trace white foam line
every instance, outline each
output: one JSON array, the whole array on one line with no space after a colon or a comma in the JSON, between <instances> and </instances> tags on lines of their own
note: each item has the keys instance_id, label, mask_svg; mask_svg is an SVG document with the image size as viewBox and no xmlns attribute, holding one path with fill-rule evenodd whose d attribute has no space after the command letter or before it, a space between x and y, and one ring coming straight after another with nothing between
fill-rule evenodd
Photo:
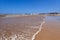
<instances>
[{"instance_id":1,"label":"white foam line","mask_svg":"<svg viewBox=\"0 0 60 40\"><path fill-rule=\"evenodd\" d=\"M40 26L39 30L32 36L32 40L34 40L36 35L41 31L42 27L42 26L45 22L45 18L44 17L43 21Z\"/></svg>"}]
</instances>

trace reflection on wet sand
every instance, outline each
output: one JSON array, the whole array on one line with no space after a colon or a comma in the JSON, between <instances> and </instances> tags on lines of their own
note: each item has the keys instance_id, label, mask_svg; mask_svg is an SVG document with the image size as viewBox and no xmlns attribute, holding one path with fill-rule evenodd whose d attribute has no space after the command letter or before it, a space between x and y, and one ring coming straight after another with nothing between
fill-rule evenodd
<instances>
[{"instance_id":1,"label":"reflection on wet sand","mask_svg":"<svg viewBox=\"0 0 60 40\"><path fill-rule=\"evenodd\" d=\"M60 17L60 16L47 16L45 22L45 23L42 27L41 33L40 31L36 36L35 40L60 40L60 19L59 21Z\"/></svg>"}]
</instances>

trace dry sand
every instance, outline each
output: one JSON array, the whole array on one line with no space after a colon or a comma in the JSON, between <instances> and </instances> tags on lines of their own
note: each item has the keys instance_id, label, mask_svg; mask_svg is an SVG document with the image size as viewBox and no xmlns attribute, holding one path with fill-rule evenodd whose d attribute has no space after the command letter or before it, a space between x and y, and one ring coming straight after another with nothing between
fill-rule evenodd
<instances>
[{"instance_id":1,"label":"dry sand","mask_svg":"<svg viewBox=\"0 0 60 40\"><path fill-rule=\"evenodd\" d=\"M50 16L45 18L47 19L44 21L46 21L44 25L42 26L42 30L37 34L35 40L60 40L60 16Z\"/></svg>"}]
</instances>

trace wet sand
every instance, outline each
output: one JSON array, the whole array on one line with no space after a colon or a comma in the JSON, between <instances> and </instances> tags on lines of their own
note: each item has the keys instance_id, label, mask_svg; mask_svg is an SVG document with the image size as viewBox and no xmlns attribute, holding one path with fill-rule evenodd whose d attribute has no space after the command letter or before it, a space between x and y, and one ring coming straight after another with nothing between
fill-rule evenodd
<instances>
[{"instance_id":1,"label":"wet sand","mask_svg":"<svg viewBox=\"0 0 60 40\"><path fill-rule=\"evenodd\" d=\"M26 16L14 17L8 17L0 18L0 40L33 40L31 39L35 32L36 33L38 31L40 26L38 26L42 24L41 23L45 17L40 15L34 15L30 16Z\"/></svg>"},{"instance_id":2,"label":"wet sand","mask_svg":"<svg viewBox=\"0 0 60 40\"><path fill-rule=\"evenodd\" d=\"M40 29L42 30L37 34L36 33L35 40L60 40L60 16L46 16L45 18L45 15L31 15L33 16L29 15L31 16L24 16L12 17L8 16L10 17L6 17L0 18L0 40L32 40L33 36L37 31L38 33L39 28ZM42 25L42 29L40 28L42 23L43 23L44 20L42 19L45 19L45 23Z\"/></svg>"},{"instance_id":3,"label":"wet sand","mask_svg":"<svg viewBox=\"0 0 60 40\"><path fill-rule=\"evenodd\" d=\"M42 30L36 35L35 40L60 40L60 16L47 16L45 22L46 23L42 26Z\"/></svg>"}]
</instances>

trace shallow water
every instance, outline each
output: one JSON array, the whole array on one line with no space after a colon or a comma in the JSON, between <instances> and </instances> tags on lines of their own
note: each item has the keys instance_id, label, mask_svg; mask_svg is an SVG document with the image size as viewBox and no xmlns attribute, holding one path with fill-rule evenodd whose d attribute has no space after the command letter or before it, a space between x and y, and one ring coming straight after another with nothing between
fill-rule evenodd
<instances>
[{"instance_id":1,"label":"shallow water","mask_svg":"<svg viewBox=\"0 0 60 40\"><path fill-rule=\"evenodd\" d=\"M60 16L46 16L46 21L48 21L53 22L51 21L56 22L60 22Z\"/></svg>"},{"instance_id":2,"label":"shallow water","mask_svg":"<svg viewBox=\"0 0 60 40\"><path fill-rule=\"evenodd\" d=\"M30 16L26 17L22 17L12 18L0 18L0 40L4 40L4 39L7 40L31 40L31 39L34 34L39 28L38 24L39 26L43 20L44 17L39 16L35 16L29 17ZM2 38L3 39L1 39L1 38Z\"/></svg>"}]
</instances>

